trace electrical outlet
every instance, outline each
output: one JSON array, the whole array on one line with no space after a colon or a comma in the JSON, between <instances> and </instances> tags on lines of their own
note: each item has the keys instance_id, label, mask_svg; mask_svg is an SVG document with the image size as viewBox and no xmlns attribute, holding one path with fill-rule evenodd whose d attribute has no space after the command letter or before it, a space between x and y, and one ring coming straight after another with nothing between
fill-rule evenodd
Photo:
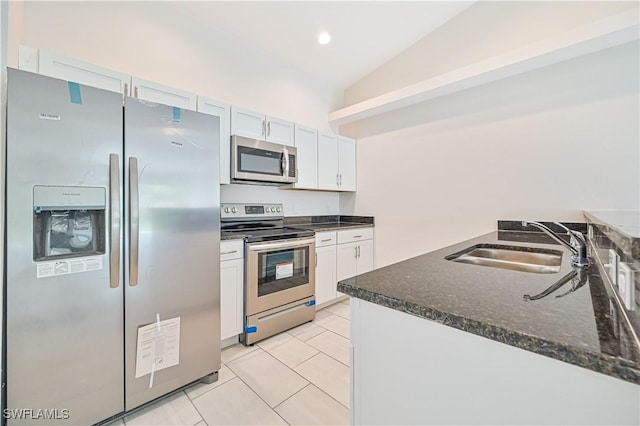
<instances>
[{"instance_id":1,"label":"electrical outlet","mask_svg":"<svg viewBox=\"0 0 640 426\"><path fill-rule=\"evenodd\" d=\"M619 256L614 249L609 249L609 263L605 266L608 266L608 270L609 276L614 286L617 285L618 273Z\"/></svg>"},{"instance_id":2,"label":"electrical outlet","mask_svg":"<svg viewBox=\"0 0 640 426\"><path fill-rule=\"evenodd\" d=\"M628 263L620 262L618 270L618 291L627 310L634 310L635 306L635 283L634 270Z\"/></svg>"}]
</instances>

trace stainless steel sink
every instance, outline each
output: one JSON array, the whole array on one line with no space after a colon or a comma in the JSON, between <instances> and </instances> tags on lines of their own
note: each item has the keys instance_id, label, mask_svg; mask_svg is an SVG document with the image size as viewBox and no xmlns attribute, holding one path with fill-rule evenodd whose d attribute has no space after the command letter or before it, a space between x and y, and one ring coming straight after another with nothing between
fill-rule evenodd
<instances>
[{"instance_id":1,"label":"stainless steel sink","mask_svg":"<svg viewBox=\"0 0 640 426\"><path fill-rule=\"evenodd\" d=\"M560 271L562 256L562 252L555 250L514 246L510 246L491 244L478 244L458 252L445 257L445 259L450 261L497 268L533 273L545 274L556 273Z\"/></svg>"}]
</instances>

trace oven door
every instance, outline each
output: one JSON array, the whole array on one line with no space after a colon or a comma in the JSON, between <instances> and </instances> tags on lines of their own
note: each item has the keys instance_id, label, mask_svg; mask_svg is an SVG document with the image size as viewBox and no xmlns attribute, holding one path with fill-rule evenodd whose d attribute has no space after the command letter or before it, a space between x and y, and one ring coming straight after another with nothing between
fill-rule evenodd
<instances>
[{"instance_id":1,"label":"oven door","mask_svg":"<svg viewBox=\"0 0 640 426\"><path fill-rule=\"evenodd\" d=\"M271 242L247 243L245 302L246 315L253 315L315 294L315 266L313 261L315 254L315 238L305 238Z\"/></svg>"}]
</instances>

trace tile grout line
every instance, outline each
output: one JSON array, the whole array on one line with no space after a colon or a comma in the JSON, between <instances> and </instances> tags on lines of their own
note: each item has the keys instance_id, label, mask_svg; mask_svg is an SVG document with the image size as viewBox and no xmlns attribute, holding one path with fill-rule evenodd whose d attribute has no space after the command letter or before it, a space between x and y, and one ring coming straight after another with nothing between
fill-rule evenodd
<instances>
[{"instance_id":1,"label":"tile grout line","mask_svg":"<svg viewBox=\"0 0 640 426\"><path fill-rule=\"evenodd\" d=\"M349 411L349 413L351 413L351 409L326 392L320 387L314 383L310 381L308 382L313 385L320 391ZM327 356L329 356L323 353L325 352L320 351L320 352L307 360L308 361L315 357L320 355L321 353Z\"/></svg>"},{"instance_id":2,"label":"tile grout line","mask_svg":"<svg viewBox=\"0 0 640 426\"><path fill-rule=\"evenodd\" d=\"M308 345L317 350L321 353L323 353L332 359L347 367L348 368L350 368L350 365L346 364L343 362L339 360L330 354L325 352L322 350L314 346L307 343ZM336 333L331 330L329 330L325 331L347 340L349 342L351 340L343 336L338 333ZM308 340L311 340L325 333L325 332L322 333ZM303 363L298 364L299 365Z\"/></svg>"},{"instance_id":3,"label":"tile grout line","mask_svg":"<svg viewBox=\"0 0 640 426\"><path fill-rule=\"evenodd\" d=\"M314 385L310 382L308 382L308 384L304 387L285 399L274 407L272 408L274 411L283 404L287 401L289 400L299 393L308 388L308 387Z\"/></svg>"},{"instance_id":4,"label":"tile grout line","mask_svg":"<svg viewBox=\"0 0 640 426\"><path fill-rule=\"evenodd\" d=\"M254 394L272 411L279 417L288 425L290 425L290 423L285 420L279 413L277 413L273 406L272 408L269 403L262 398L255 390L238 375L234 372L237 376L233 379L237 378Z\"/></svg>"}]
</instances>

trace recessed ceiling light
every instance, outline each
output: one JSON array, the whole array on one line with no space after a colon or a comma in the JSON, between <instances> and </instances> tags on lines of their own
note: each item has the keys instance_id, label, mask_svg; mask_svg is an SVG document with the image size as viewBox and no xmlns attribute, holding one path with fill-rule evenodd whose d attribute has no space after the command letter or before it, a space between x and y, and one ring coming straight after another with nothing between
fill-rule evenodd
<instances>
[{"instance_id":1,"label":"recessed ceiling light","mask_svg":"<svg viewBox=\"0 0 640 426\"><path fill-rule=\"evenodd\" d=\"M319 34L318 39L318 43L322 45L325 45L329 43L331 39L331 38L330 34L326 32L323 32Z\"/></svg>"}]
</instances>

